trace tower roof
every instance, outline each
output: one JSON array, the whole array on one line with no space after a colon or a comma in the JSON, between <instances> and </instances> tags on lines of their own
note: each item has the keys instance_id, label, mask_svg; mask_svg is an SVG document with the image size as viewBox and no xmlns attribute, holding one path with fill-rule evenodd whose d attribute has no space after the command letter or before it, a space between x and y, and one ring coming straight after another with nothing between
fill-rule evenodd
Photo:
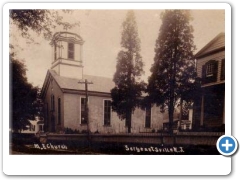
<instances>
[{"instance_id":1,"label":"tower roof","mask_svg":"<svg viewBox=\"0 0 240 180\"><path fill-rule=\"evenodd\" d=\"M50 43L51 45L54 44L55 41L63 40L64 41L68 41L70 40L80 44L83 44L84 43L84 39L83 41L82 37L75 33L69 32L56 32L53 36L52 41Z\"/></svg>"}]
</instances>

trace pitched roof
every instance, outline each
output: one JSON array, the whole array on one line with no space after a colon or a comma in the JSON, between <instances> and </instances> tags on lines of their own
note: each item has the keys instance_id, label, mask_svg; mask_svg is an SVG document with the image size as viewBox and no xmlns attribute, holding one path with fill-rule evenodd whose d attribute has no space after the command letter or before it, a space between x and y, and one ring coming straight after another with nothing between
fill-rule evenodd
<instances>
[{"instance_id":1,"label":"pitched roof","mask_svg":"<svg viewBox=\"0 0 240 180\"><path fill-rule=\"evenodd\" d=\"M96 92L110 93L111 90L114 86L114 82L110 78L95 76L87 75L83 75L83 80L87 79L87 81L94 83L90 85L89 84L88 89L89 91ZM77 79L65 77L60 76L53 70L49 70L49 72L53 78L54 78L61 89L80 90L85 90L85 85L78 82L82 79Z\"/></svg>"},{"instance_id":2,"label":"pitched roof","mask_svg":"<svg viewBox=\"0 0 240 180\"><path fill-rule=\"evenodd\" d=\"M199 58L201 57L217 51L225 48L225 33L219 33L218 35L207 44L200 50L196 53L195 58Z\"/></svg>"}]
</instances>

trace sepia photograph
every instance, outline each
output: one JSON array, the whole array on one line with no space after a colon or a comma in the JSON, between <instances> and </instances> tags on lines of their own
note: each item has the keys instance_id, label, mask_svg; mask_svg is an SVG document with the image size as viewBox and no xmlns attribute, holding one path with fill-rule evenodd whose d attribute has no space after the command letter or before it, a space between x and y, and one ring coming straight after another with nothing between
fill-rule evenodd
<instances>
[{"instance_id":1,"label":"sepia photograph","mask_svg":"<svg viewBox=\"0 0 240 180\"><path fill-rule=\"evenodd\" d=\"M217 139L225 134L225 9L159 9L9 9L9 83L10 87L9 154L13 155L220 155L216 146Z\"/></svg>"}]
</instances>

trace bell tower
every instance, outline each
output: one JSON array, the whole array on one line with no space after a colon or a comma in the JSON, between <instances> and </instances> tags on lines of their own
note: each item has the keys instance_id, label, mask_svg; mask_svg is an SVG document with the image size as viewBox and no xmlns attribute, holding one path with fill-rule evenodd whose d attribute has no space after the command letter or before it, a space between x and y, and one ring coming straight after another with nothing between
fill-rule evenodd
<instances>
[{"instance_id":1,"label":"bell tower","mask_svg":"<svg viewBox=\"0 0 240 180\"><path fill-rule=\"evenodd\" d=\"M82 79L83 70L82 59L82 47L84 42L82 38L77 34L68 32L59 32L55 33L51 42L52 50L53 54L53 58L52 62L51 69L56 71L56 73L60 76L78 79Z\"/></svg>"}]
</instances>

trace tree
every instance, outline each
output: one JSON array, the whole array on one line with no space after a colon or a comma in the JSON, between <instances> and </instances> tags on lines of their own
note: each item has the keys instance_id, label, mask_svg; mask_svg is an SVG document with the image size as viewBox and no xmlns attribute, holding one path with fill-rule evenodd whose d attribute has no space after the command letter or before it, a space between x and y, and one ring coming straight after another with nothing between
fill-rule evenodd
<instances>
[{"instance_id":1,"label":"tree","mask_svg":"<svg viewBox=\"0 0 240 180\"><path fill-rule=\"evenodd\" d=\"M60 10L62 11L56 10L32 9L24 10L13 9L11 10L10 11L10 17L12 21L12 23L16 25L17 27L21 32L22 37L29 39L32 41L34 41L29 32L29 30L33 30L32 31L37 33L38 35L43 34L44 38L48 40L52 39L53 31L57 26L62 26L63 30L67 30L80 25L80 22L76 22L72 23L66 22L63 21L63 16L60 15L60 12L65 13L71 13L74 11L72 10Z\"/></svg>"},{"instance_id":2,"label":"tree","mask_svg":"<svg viewBox=\"0 0 240 180\"><path fill-rule=\"evenodd\" d=\"M197 86L196 76L195 63L193 55L195 48L193 40L193 29L189 22L190 22L191 18L189 10L167 10L161 16L162 20L162 24L160 28L159 35L156 41L154 62L151 68L152 75L149 78L149 83L147 89L149 96L148 98L162 108L164 107L168 107L169 121L169 130L171 134L173 131L173 120L174 106L179 97L182 105L182 99L192 99L192 96L188 96Z\"/></svg>"},{"instance_id":3,"label":"tree","mask_svg":"<svg viewBox=\"0 0 240 180\"><path fill-rule=\"evenodd\" d=\"M131 116L134 111L136 107L140 106L140 100L142 93L144 89L144 82L139 79L143 73L143 65L142 58L140 54L140 40L138 36L137 25L135 18L134 11L128 11L126 19L121 26L123 27L121 43L122 50L118 53L117 60L116 71L114 75L113 81L115 82L115 87L111 91L112 103L112 107L113 111L117 112L120 119L126 119L126 124L128 128L128 133L131 133Z\"/></svg>"},{"instance_id":4,"label":"tree","mask_svg":"<svg viewBox=\"0 0 240 180\"><path fill-rule=\"evenodd\" d=\"M18 132L18 131L26 129L26 127L29 123L29 119L33 120L35 119L35 115L39 114L39 110L36 101L39 90L37 87L33 87L32 84L28 83L27 80L26 73L26 69L25 65L14 57L14 54L10 54L10 69L11 67L10 82L11 91L10 94L10 107L11 105L10 112L10 126L13 131Z\"/></svg>"}]
</instances>

